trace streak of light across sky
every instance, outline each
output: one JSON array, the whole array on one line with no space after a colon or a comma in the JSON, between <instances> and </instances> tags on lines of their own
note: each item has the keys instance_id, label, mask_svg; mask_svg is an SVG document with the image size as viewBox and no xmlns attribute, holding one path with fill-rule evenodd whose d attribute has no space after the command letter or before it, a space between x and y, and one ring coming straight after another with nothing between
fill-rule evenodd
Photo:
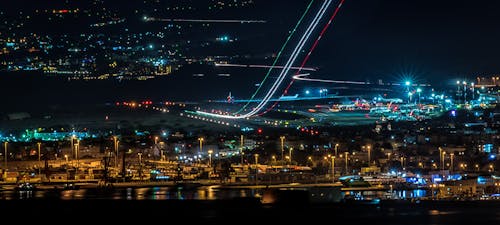
<instances>
[{"instance_id":1,"label":"streak of light across sky","mask_svg":"<svg viewBox=\"0 0 500 225\"><path fill-rule=\"evenodd\" d=\"M283 66L276 66L262 65L258 65L240 64L229 64L221 63L223 64L217 63L215 63L215 66L218 67L231 67L250 68L270 68L275 69L275 68L279 69L283 69L285 67ZM308 67L301 68L299 67L290 67L290 69L298 70L298 69L306 71L317 71L317 69L316 68Z\"/></svg>"},{"instance_id":2,"label":"streak of light across sky","mask_svg":"<svg viewBox=\"0 0 500 225\"><path fill-rule=\"evenodd\" d=\"M353 81L349 81L331 80L319 79L309 78L305 78L310 75L308 74L298 74L300 75L295 75L294 74L293 79L298 80L312 82L332 83L349 84L370 84L367 82Z\"/></svg>"},{"instance_id":3,"label":"streak of light across sky","mask_svg":"<svg viewBox=\"0 0 500 225\"><path fill-rule=\"evenodd\" d=\"M231 119L238 119L247 118L255 115L268 103L271 98L276 92L278 88L281 84L290 70L292 66L301 52L304 46L319 23L323 17L325 13L331 4L333 0L328 0L323 2L320 8L304 33L285 64L278 77L260 103L249 112L242 115L223 115L205 112L203 111L197 111L197 113L204 115L217 117ZM340 4L336 7L338 8L342 5Z\"/></svg>"},{"instance_id":4,"label":"streak of light across sky","mask_svg":"<svg viewBox=\"0 0 500 225\"><path fill-rule=\"evenodd\" d=\"M144 17L144 20L149 22L150 21L169 22L189 22L208 23L265 23L268 21L262 20L227 20L207 19L170 19L160 18L148 17Z\"/></svg>"}]
</instances>

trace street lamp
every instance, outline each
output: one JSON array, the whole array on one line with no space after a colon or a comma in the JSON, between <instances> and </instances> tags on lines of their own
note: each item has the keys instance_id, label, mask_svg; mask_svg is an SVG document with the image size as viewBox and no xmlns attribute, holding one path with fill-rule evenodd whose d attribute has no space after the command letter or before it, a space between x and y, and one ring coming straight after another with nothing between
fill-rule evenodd
<instances>
[{"instance_id":1,"label":"street lamp","mask_svg":"<svg viewBox=\"0 0 500 225\"><path fill-rule=\"evenodd\" d=\"M154 144L157 145L159 137L157 136L155 136L154 140Z\"/></svg>"},{"instance_id":2,"label":"street lamp","mask_svg":"<svg viewBox=\"0 0 500 225\"><path fill-rule=\"evenodd\" d=\"M211 158L213 151L212 150L208 150L209 158L209 167L211 167L212 163L212 158Z\"/></svg>"},{"instance_id":3,"label":"street lamp","mask_svg":"<svg viewBox=\"0 0 500 225\"><path fill-rule=\"evenodd\" d=\"M443 170L443 164L442 155L443 149L440 147L438 147L439 151L440 163L440 169Z\"/></svg>"},{"instance_id":4,"label":"street lamp","mask_svg":"<svg viewBox=\"0 0 500 225\"><path fill-rule=\"evenodd\" d=\"M117 136L113 136L114 145L115 159L115 165L117 168L118 164L118 146L119 148L118 144L119 140L118 142L118 138Z\"/></svg>"},{"instance_id":5,"label":"street lamp","mask_svg":"<svg viewBox=\"0 0 500 225\"><path fill-rule=\"evenodd\" d=\"M418 93L418 102L420 105L420 101L422 89L421 88L417 88L416 92Z\"/></svg>"},{"instance_id":6,"label":"street lamp","mask_svg":"<svg viewBox=\"0 0 500 225\"><path fill-rule=\"evenodd\" d=\"M280 136L281 144L281 160L284 160L284 144L285 136Z\"/></svg>"},{"instance_id":7,"label":"street lamp","mask_svg":"<svg viewBox=\"0 0 500 225\"><path fill-rule=\"evenodd\" d=\"M290 164L292 164L292 155L293 147L290 147L289 150L289 152Z\"/></svg>"},{"instance_id":8,"label":"street lamp","mask_svg":"<svg viewBox=\"0 0 500 225\"><path fill-rule=\"evenodd\" d=\"M454 153L450 153L450 162L451 160L450 167L450 172L453 172L454 166Z\"/></svg>"},{"instance_id":9,"label":"street lamp","mask_svg":"<svg viewBox=\"0 0 500 225\"><path fill-rule=\"evenodd\" d=\"M371 146L369 145L367 146L368 158L368 166L370 166L371 162Z\"/></svg>"},{"instance_id":10,"label":"street lamp","mask_svg":"<svg viewBox=\"0 0 500 225\"><path fill-rule=\"evenodd\" d=\"M333 156L331 157L332 163L331 162L332 166L331 164L332 169L331 167L332 173L332 182L335 182L335 156Z\"/></svg>"},{"instance_id":11,"label":"street lamp","mask_svg":"<svg viewBox=\"0 0 500 225\"><path fill-rule=\"evenodd\" d=\"M6 140L4 143L4 152L5 150L4 159L4 165L6 171L7 169L7 159L8 153L7 146L8 148L8 143Z\"/></svg>"},{"instance_id":12,"label":"street lamp","mask_svg":"<svg viewBox=\"0 0 500 225\"><path fill-rule=\"evenodd\" d=\"M240 151L241 165L243 165L243 154L244 156L243 152L244 140L244 136L242 135L240 135Z\"/></svg>"},{"instance_id":13,"label":"street lamp","mask_svg":"<svg viewBox=\"0 0 500 225\"><path fill-rule=\"evenodd\" d=\"M345 153L345 167L346 175L348 172L348 154L350 153L346 152Z\"/></svg>"},{"instance_id":14,"label":"street lamp","mask_svg":"<svg viewBox=\"0 0 500 225\"><path fill-rule=\"evenodd\" d=\"M37 143L38 149L38 159L39 163L41 159L41 152L40 154L41 146L41 142L39 142Z\"/></svg>"},{"instance_id":15,"label":"street lamp","mask_svg":"<svg viewBox=\"0 0 500 225\"><path fill-rule=\"evenodd\" d=\"M476 99L475 98L475 92L474 94L475 90L475 83L473 82L471 83L472 93L472 100Z\"/></svg>"},{"instance_id":16,"label":"street lamp","mask_svg":"<svg viewBox=\"0 0 500 225\"><path fill-rule=\"evenodd\" d=\"M443 151L442 156L442 163L441 161L442 165L443 174L444 176L444 162L446 153L447 152Z\"/></svg>"},{"instance_id":17,"label":"street lamp","mask_svg":"<svg viewBox=\"0 0 500 225\"><path fill-rule=\"evenodd\" d=\"M66 163L67 165L68 162L68 155L66 154L64 155Z\"/></svg>"},{"instance_id":18,"label":"street lamp","mask_svg":"<svg viewBox=\"0 0 500 225\"><path fill-rule=\"evenodd\" d=\"M337 142L335 145L335 149L334 147L335 151L335 156L337 156L337 153L339 144Z\"/></svg>"},{"instance_id":19,"label":"street lamp","mask_svg":"<svg viewBox=\"0 0 500 225\"><path fill-rule=\"evenodd\" d=\"M467 82L465 81L462 82L463 86L464 98L464 105L466 103L467 93L466 89L467 91Z\"/></svg>"},{"instance_id":20,"label":"street lamp","mask_svg":"<svg viewBox=\"0 0 500 225\"><path fill-rule=\"evenodd\" d=\"M258 183L258 176L257 178L258 174L258 160L259 154L254 154L255 160L255 181L257 185Z\"/></svg>"},{"instance_id":21,"label":"street lamp","mask_svg":"<svg viewBox=\"0 0 500 225\"><path fill-rule=\"evenodd\" d=\"M199 153L203 152L202 151L202 147L204 139L205 138L202 137L198 138L200 144L199 145Z\"/></svg>"},{"instance_id":22,"label":"street lamp","mask_svg":"<svg viewBox=\"0 0 500 225\"><path fill-rule=\"evenodd\" d=\"M79 163L79 145L80 141L81 140L77 139L77 143L75 143L75 158L77 162L77 167Z\"/></svg>"}]
</instances>

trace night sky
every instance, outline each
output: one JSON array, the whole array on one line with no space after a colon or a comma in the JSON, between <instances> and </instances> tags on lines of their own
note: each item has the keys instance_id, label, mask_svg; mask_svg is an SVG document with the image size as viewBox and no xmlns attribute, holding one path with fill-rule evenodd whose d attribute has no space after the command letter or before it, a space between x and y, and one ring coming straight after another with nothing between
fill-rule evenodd
<instances>
[{"instance_id":1,"label":"night sky","mask_svg":"<svg viewBox=\"0 0 500 225\"><path fill-rule=\"evenodd\" d=\"M418 81L427 83L452 84L458 79L468 78L473 79L479 75L487 76L500 73L500 2L487 0L464 1L458 0L368 0L364 1L346 0L345 4L308 62L309 66L320 67L315 77L343 80L375 81L381 79L397 83L406 77L412 77ZM255 8L222 15L197 13L188 15L174 15L193 18L201 15L206 18L231 19L237 18L264 19L269 22L262 27L247 29L248 39L235 49L242 53L267 54L277 51L309 1L305 0L290 1L286 0L256 0ZM16 82L9 78L9 82L0 92L16 97L23 101L40 92L49 93L55 89L78 96L73 87L65 87L58 83L53 86L48 82L42 86L28 81ZM20 9L36 8L43 5L43 1L22 0L8 2L2 10L8 14ZM148 84L140 84L137 93L130 94L130 88L121 87L124 93L136 98L142 94L153 97L155 89ZM110 84L98 84L92 92L96 99L108 92ZM139 1L127 7L116 3L121 1L110 1L110 6L129 13L133 7L142 7ZM255 87L251 84L237 82L240 88L245 90L239 95L249 95ZM220 86L214 82L217 97L231 89ZM161 90L165 97L183 90L174 88L169 92L168 88ZM115 95L103 96L105 100L114 100ZM186 86L189 81L184 80L182 85L175 84L177 88ZM59 29L60 32L74 32L74 30ZM264 60L259 62L270 64L273 60ZM22 94L11 95L18 92L20 88L24 89ZM228 26L223 28L230 32L232 27ZM159 88L163 85L152 80ZM65 5L72 5L71 1L66 1ZM201 93L190 93L195 96ZM121 94L117 96L130 96Z\"/></svg>"}]
</instances>

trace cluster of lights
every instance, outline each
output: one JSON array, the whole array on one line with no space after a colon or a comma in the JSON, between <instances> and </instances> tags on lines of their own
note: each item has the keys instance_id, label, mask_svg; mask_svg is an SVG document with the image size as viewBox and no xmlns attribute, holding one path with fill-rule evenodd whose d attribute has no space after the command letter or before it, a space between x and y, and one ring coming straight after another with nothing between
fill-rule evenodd
<instances>
[{"instance_id":1,"label":"cluster of lights","mask_svg":"<svg viewBox=\"0 0 500 225\"><path fill-rule=\"evenodd\" d=\"M309 134L312 135L310 136L319 135L319 131L314 129L313 127L304 127L298 126L296 129L303 133Z\"/></svg>"}]
</instances>

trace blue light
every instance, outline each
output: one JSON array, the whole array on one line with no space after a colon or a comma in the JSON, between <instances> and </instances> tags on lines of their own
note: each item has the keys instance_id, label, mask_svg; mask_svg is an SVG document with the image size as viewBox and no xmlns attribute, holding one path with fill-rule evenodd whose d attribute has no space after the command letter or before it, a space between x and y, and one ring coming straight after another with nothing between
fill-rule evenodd
<instances>
[{"instance_id":1,"label":"blue light","mask_svg":"<svg viewBox=\"0 0 500 225\"><path fill-rule=\"evenodd\" d=\"M490 160L495 160L496 156L495 154L490 154L489 157Z\"/></svg>"},{"instance_id":2,"label":"blue light","mask_svg":"<svg viewBox=\"0 0 500 225\"><path fill-rule=\"evenodd\" d=\"M305 94L309 95L311 93L309 92L311 91L307 90L306 89Z\"/></svg>"},{"instance_id":3,"label":"blue light","mask_svg":"<svg viewBox=\"0 0 500 225\"><path fill-rule=\"evenodd\" d=\"M412 83L409 81L405 81L405 85L408 86Z\"/></svg>"},{"instance_id":4,"label":"blue light","mask_svg":"<svg viewBox=\"0 0 500 225\"><path fill-rule=\"evenodd\" d=\"M450 112L451 116L456 117L456 112L457 111L453 110Z\"/></svg>"}]
</instances>

